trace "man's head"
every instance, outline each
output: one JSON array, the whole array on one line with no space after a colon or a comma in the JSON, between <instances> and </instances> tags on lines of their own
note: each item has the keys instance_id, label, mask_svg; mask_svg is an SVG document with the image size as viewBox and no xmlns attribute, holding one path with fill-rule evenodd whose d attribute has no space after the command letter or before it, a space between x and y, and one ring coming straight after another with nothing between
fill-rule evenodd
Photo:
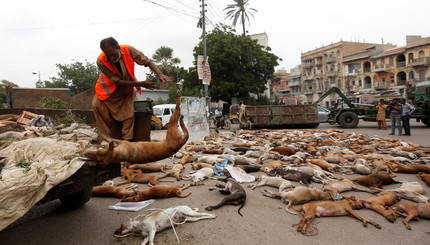
<instances>
[{"instance_id":1,"label":"man's head","mask_svg":"<svg viewBox=\"0 0 430 245\"><path fill-rule=\"evenodd\" d=\"M100 43L100 47L105 54L107 58L108 61L112 63L116 63L120 60L121 56L120 47L117 41L112 37L110 37L103 39Z\"/></svg>"},{"instance_id":2,"label":"man's head","mask_svg":"<svg viewBox=\"0 0 430 245\"><path fill-rule=\"evenodd\" d=\"M395 104L398 103L398 99L396 98L394 98L393 100L393 104L394 102Z\"/></svg>"},{"instance_id":3,"label":"man's head","mask_svg":"<svg viewBox=\"0 0 430 245\"><path fill-rule=\"evenodd\" d=\"M380 99L380 101L378 101L382 104L384 104L384 99Z\"/></svg>"},{"instance_id":4,"label":"man's head","mask_svg":"<svg viewBox=\"0 0 430 245\"><path fill-rule=\"evenodd\" d=\"M401 104L405 104L406 102L405 98L401 98L400 101Z\"/></svg>"},{"instance_id":5,"label":"man's head","mask_svg":"<svg viewBox=\"0 0 430 245\"><path fill-rule=\"evenodd\" d=\"M219 106L218 108L217 106L217 110L220 110Z\"/></svg>"}]
</instances>

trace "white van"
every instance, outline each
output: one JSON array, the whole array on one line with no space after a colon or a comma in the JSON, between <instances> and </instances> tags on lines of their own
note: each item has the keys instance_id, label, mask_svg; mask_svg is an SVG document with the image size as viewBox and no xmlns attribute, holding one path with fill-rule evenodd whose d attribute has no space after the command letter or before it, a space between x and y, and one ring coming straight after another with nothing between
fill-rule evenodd
<instances>
[{"instance_id":1,"label":"white van","mask_svg":"<svg viewBox=\"0 0 430 245\"><path fill-rule=\"evenodd\" d=\"M157 105L153 106L153 112L155 116L161 120L163 129L166 129L174 110L176 106L176 104L160 104L162 105Z\"/></svg>"}]
</instances>

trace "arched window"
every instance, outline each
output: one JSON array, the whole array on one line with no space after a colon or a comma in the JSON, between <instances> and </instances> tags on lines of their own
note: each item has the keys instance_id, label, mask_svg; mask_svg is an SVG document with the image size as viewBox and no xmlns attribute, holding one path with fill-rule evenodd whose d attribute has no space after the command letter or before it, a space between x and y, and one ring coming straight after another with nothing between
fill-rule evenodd
<instances>
[{"instance_id":1,"label":"arched window","mask_svg":"<svg viewBox=\"0 0 430 245\"><path fill-rule=\"evenodd\" d=\"M419 58L424 58L425 56L424 50L423 52L422 49L419 53Z\"/></svg>"},{"instance_id":2,"label":"arched window","mask_svg":"<svg viewBox=\"0 0 430 245\"><path fill-rule=\"evenodd\" d=\"M338 49L337 54L337 58L340 58L340 51Z\"/></svg>"},{"instance_id":3,"label":"arched window","mask_svg":"<svg viewBox=\"0 0 430 245\"><path fill-rule=\"evenodd\" d=\"M410 71L409 74L409 80L413 80L414 78L414 71Z\"/></svg>"},{"instance_id":4,"label":"arched window","mask_svg":"<svg viewBox=\"0 0 430 245\"><path fill-rule=\"evenodd\" d=\"M339 73L340 71L340 64L338 62L337 67L336 71L337 70Z\"/></svg>"}]
</instances>

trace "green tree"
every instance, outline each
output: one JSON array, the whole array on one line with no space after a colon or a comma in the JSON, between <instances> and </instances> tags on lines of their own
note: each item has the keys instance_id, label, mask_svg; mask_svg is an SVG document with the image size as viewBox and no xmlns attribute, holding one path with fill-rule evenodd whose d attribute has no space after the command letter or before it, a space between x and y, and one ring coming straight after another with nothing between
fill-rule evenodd
<instances>
[{"instance_id":1,"label":"green tree","mask_svg":"<svg viewBox=\"0 0 430 245\"><path fill-rule=\"evenodd\" d=\"M77 62L70 64L55 64L59 70L58 77L51 77L51 81L37 82L36 85L37 88L68 88L71 90L71 94L74 95L94 87L97 81L99 75L99 71L97 66L93 63L86 62L84 65L82 62Z\"/></svg>"},{"instance_id":2,"label":"green tree","mask_svg":"<svg viewBox=\"0 0 430 245\"><path fill-rule=\"evenodd\" d=\"M163 73L164 74L170 77L171 83L169 84L159 84L156 75L152 73L152 74L148 76L148 79L150 79L157 83L160 88L163 89L168 89L171 85L172 83L176 83L178 80L177 75L180 71L181 68L175 65L182 63L181 62L180 58L176 57L173 57L173 49L169 47L165 46L162 46L156 50L152 57L153 61L159 68Z\"/></svg>"},{"instance_id":3,"label":"green tree","mask_svg":"<svg viewBox=\"0 0 430 245\"><path fill-rule=\"evenodd\" d=\"M8 93L10 88L13 87L19 87L18 85L14 83L7 80L1 80L0 83L0 103L4 103L8 102L7 99L7 93Z\"/></svg>"},{"instance_id":4,"label":"green tree","mask_svg":"<svg viewBox=\"0 0 430 245\"><path fill-rule=\"evenodd\" d=\"M236 3L227 5L227 7L223 10L227 10L226 17L231 19L234 21L232 23L234 27L236 26L239 19L242 25L243 31L244 36L246 32L245 28L245 24L246 20L249 24L249 16L250 14L253 18L254 17L251 11L259 12L257 10L253 8L249 8L249 0L232 0Z\"/></svg>"},{"instance_id":5,"label":"green tree","mask_svg":"<svg viewBox=\"0 0 430 245\"><path fill-rule=\"evenodd\" d=\"M270 52L270 48L265 49L254 40L247 36L237 35L232 32L232 28L225 26L217 26L212 32L207 35L207 53L209 57L209 62L211 70L211 83L209 87L209 91L213 101L219 100L230 101L232 97L236 97L245 100L250 97L250 93L257 94L263 93L266 88L267 81L273 77L274 69L278 64L278 57ZM193 77L188 77L184 82L184 90L198 91L203 87L197 77L197 72L195 68L189 71L194 74ZM195 59L197 60L197 54L202 54L202 42L194 50Z\"/></svg>"}]
</instances>

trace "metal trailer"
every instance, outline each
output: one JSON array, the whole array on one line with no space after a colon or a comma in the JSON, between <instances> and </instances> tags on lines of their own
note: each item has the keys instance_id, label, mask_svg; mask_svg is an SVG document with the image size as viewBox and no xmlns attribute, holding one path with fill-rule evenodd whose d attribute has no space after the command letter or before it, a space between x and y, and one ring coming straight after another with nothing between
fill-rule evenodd
<instances>
[{"instance_id":1,"label":"metal trailer","mask_svg":"<svg viewBox=\"0 0 430 245\"><path fill-rule=\"evenodd\" d=\"M310 104L306 105L269 105L265 106L261 105L257 106L246 106L244 114L241 119L240 127L244 129L271 128L315 128L319 126L317 105Z\"/></svg>"}]
</instances>

